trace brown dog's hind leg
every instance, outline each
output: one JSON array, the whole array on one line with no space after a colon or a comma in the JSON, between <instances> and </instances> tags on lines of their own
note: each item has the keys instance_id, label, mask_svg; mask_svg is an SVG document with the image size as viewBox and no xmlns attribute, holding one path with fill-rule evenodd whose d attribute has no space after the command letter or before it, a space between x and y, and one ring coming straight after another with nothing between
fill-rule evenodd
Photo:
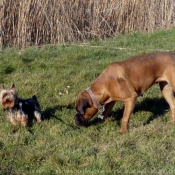
<instances>
[{"instance_id":1,"label":"brown dog's hind leg","mask_svg":"<svg viewBox=\"0 0 175 175\"><path fill-rule=\"evenodd\" d=\"M130 117L134 109L135 103L137 97L132 97L128 99L125 103L125 107L123 116L122 120L121 127L119 134L122 134L126 132L129 120Z\"/></svg>"},{"instance_id":2,"label":"brown dog's hind leg","mask_svg":"<svg viewBox=\"0 0 175 175\"><path fill-rule=\"evenodd\" d=\"M175 102L174 95L174 91L170 84L169 84L166 82L161 82L159 83L160 87L160 88L162 92L165 99L169 105L171 110L172 116L169 122L167 123L171 123L174 124L175 122Z\"/></svg>"}]
</instances>

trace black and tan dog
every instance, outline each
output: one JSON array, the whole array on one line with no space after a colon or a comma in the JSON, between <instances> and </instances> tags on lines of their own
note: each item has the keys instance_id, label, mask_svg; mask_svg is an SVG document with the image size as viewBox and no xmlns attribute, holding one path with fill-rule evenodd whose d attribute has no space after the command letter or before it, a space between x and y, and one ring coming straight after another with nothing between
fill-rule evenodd
<instances>
[{"instance_id":1,"label":"black and tan dog","mask_svg":"<svg viewBox=\"0 0 175 175\"><path fill-rule=\"evenodd\" d=\"M75 116L75 121L77 125L85 125L99 110L100 112L99 117L103 119L107 117L109 113L112 109L116 101L120 101L124 102L125 106L124 112L121 125L120 134L126 132L129 119L133 111L137 97L141 95L149 88L155 83L159 83L162 92L164 96L170 107L172 115L171 118L170 123L175 123L175 101L174 97L175 85L175 53L161 52L156 52L158 53L153 53L136 56L124 61L120 62L114 62L109 65L99 76L92 84L87 90L83 90L78 96L76 103L76 107L77 113Z\"/></svg>"},{"instance_id":2,"label":"black and tan dog","mask_svg":"<svg viewBox=\"0 0 175 175\"><path fill-rule=\"evenodd\" d=\"M14 83L11 87L12 88L5 88L3 87L0 93L0 102L5 112L7 117L10 121L12 125L16 125L20 122L22 126L26 126L30 123L31 123L33 119L36 119L38 123L42 122L40 105L35 95L31 98L27 99L24 99L18 98L15 88L15 87Z\"/></svg>"}]
</instances>

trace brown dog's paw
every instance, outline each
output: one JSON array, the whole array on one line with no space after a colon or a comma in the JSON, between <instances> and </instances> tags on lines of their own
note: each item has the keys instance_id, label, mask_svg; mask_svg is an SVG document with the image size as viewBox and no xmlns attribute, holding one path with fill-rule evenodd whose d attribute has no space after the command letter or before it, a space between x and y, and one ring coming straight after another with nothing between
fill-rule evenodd
<instances>
[{"instance_id":1,"label":"brown dog's paw","mask_svg":"<svg viewBox=\"0 0 175 175\"><path fill-rule=\"evenodd\" d=\"M124 134L127 130L127 127L121 127L121 128L119 132L120 135Z\"/></svg>"},{"instance_id":2,"label":"brown dog's paw","mask_svg":"<svg viewBox=\"0 0 175 175\"><path fill-rule=\"evenodd\" d=\"M120 130L118 133L118 135L122 135L127 131L125 130Z\"/></svg>"},{"instance_id":3,"label":"brown dog's paw","mask_svg":"<svg viewBox=\"0 0 175 175\"><path fill-rule=\"evenodd\" d=\"M118 132L117 136L118 135L120 135L120 136L124 134L123 132Z\"/></svg>"},{"instance_id":4,"label":"brown dog's paw","mask_svg":"<svg viewBox=\"0 0 175 175\"><path fill-rule=\"evenodd\" d=\"M167 124L175 124L175 121L170 120L170 121L167 122Z\"/></svg>"}]
</instances>

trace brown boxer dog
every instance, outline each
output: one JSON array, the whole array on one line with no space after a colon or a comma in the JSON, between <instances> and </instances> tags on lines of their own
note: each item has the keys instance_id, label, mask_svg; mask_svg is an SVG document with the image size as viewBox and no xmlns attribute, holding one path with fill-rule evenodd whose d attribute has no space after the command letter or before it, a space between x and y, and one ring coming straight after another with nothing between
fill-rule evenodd
<instances>
[{"instance_id":1,"label":"brown boxer dog","mask_svg":"<svg viewBox=\"0 0 175 175\"><path fill-rule=\"evenodd\" d=\"M170 107L172 115L171 118L170 123L175 123L175 101L174 97L175 85L175 53L163 52L158 52L156 53L152 53L136 56L121 62L114 62L109 65L99 76L92 84L88 89L82 91L78 96L76 103L76 109L77 113L75 116L75 121L77 125L86 125L89 119L91 119L99 110L100 112L99 118L104 120L112 109L116 101L120 101L124 102L125 106L121 124L120 134L126 132L129 119L133 111L137 97L141 95L149 88L154 84L158 82L164 97L168 103Z\"/></svg>"}]
</instances>

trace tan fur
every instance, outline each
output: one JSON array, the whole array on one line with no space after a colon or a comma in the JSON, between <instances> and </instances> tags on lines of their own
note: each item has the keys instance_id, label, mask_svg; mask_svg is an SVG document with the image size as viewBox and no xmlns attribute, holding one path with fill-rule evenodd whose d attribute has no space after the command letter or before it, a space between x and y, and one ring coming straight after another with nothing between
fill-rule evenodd
<instances>
[{"instance_id":1,"label":"tan fur","mask_svg":"<svg viewBox=\"0 0 175 175\"><path fill-rule=\"evenodd\" d=\"M154 84L158 82L161 90L164 96L170 107L172 115L170 123L175 123L175 102L174 98L175 84L175 54L166 52L156 52L158 53L153 53L136 56L124 61L120 62L114 62L109 65L90 86L91 91L101 104L105 105L105 110L103 113L104 117L107 117L109 113L112 109L116 101L120 101L124 102L125 106L124 112L122 120L120 134L126 132L129 119L133 111L137 97L141 95L149 88ZM82 121L84 118L86 122L98 112L97 108L94 103L91 105L84 106L81 104L86 102L84 101L91 101L90 97L84 89L78 96L76 103L76 107L77 113L75 117L78 121L80 117ZM84 115L82 112L80 115L80 108L84 110Z\"/></svg>"},{"instance_id":2,"label":"tan fur","mask_svg":"<svg viewBox=\"0 0 175 175\"><path fill-rule=\"evenodd\" d=\"M13 111L13 116L11 112L6 112L7 117L11 123L11 124L15 126L16 125L19 123L21 123L22 126L27 126L28 120L28 115L24 113L20 114L22 113L19 113L19 111L15 111L14 113Z\"/></svg>"}]
</instances>

